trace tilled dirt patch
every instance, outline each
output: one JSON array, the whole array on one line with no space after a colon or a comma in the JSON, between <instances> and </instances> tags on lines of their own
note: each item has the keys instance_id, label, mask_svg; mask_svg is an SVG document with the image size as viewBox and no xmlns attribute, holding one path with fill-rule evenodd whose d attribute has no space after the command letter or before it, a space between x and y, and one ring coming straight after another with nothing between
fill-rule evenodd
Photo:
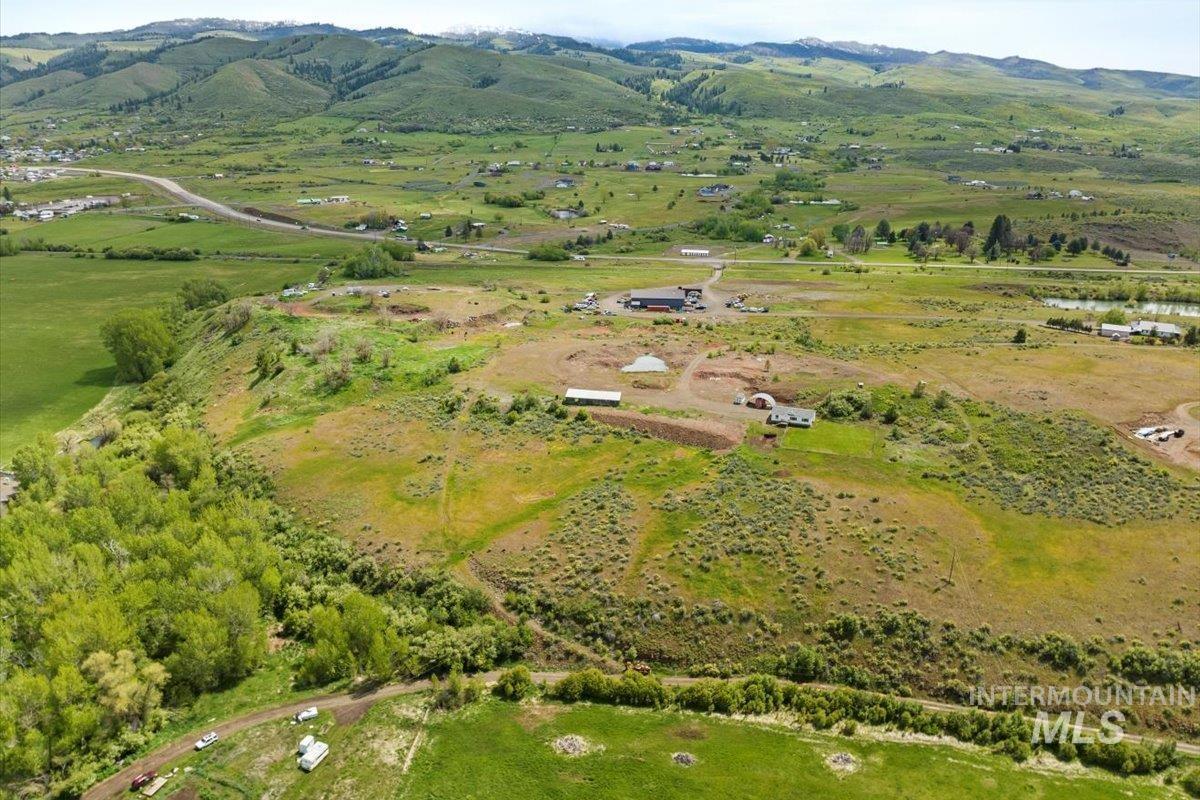
<instances>
[{"instance_id":1,"label":"tilled dirt patch","mask_svg":"<svg viewBox=\"0 0 1200 800\"><path fill-rule=\"evenodd\" d=\"M593 419L608 425L637 431L653 437L692 446L721 450L730 449L743 441L744 429L740 425L709 420L673 419L652 416L630 411L606 409L594 409L589 412Z\"/></svg>"}]
</instances>

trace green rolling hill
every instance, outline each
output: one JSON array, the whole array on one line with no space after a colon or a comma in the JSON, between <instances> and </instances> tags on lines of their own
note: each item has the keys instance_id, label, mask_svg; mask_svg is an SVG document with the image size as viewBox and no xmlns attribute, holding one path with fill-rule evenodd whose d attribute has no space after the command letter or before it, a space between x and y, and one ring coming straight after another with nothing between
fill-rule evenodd
<instances>
[{"instance_id":1,"label":"green rolling hill","mask_svg":"<svg viewBox=\"0 0 1200 800\"><path fill-rule=\"evenodd\" d=\"M609 49L561 36L494 31L455 38L415 35L403 29L349 30L323 25L274 25L210 19L164 22L104 35L33 34L0 38L0 46L18 52L55 47L53 56L2 65L3 107L12 113L53 111L64 115L138 110L165 112L160 121L240 120L270 125L314 114L432 129L470 131L574 127L594 129L657 121L685 112L790 121L819 117L879 120L897 116L930 115L1034 126L1047 124L1097 129L1116 113L1146 125L1166 125L1157 135L1177 147L1191 147L1187 132L1188 109L1200 92L1200 77L1150 72L1070 69L1019 57L1000 59L946 52L931 53L846 42L801 41L742 45L674 38ZM105 41L148 42L148 50L132 50L104 45Z\"/></svg>"},{"instance_id":2,"label":"green rolling hill","mask_svg":"<svg viewBox=\"0 0 1200 800\"><path fill-rule=\"evenodd\" d=\"M181 83L182 72L168 66L147 62L138 62L128 67L69 85L57 91L46 94L28 103L34 109L74 110L82 108L101 109L131 100L142 100L171 90ZM5 87L20 89L19 83L12 87Z\"/></svg>"},{"instance_id":3,"label":"green rolling hill","mask_svg":"<svg viewBox=\"0 0 1200 800\"><path fill-rule=\"evenodd\" d=\"M653 112L644 96L607 78L558 65L541 59L487 52L459 46L437 45L411 55L396 64L389 77L362 87L330 110L336 114L355 117L366 116L406 122L432 121L450 125L522 126L539 122L575 123L580 125L603 126L648 120Z\"/></svg>"},{"instance_id":4,"label":"green rolling hill","mask_svg":"<svg viewBox=\"0 0 1200 800\"><path fill-rule=\"evenodd\" d=\"M300 116L318 111L325 107L329 97L327 89L289 74L279 62L256 59L245 59L223 66L214 74L179 92L184 108L202 114L206 109L214 110L225 118L274 117Z\"/></svg>"}]
</instances>

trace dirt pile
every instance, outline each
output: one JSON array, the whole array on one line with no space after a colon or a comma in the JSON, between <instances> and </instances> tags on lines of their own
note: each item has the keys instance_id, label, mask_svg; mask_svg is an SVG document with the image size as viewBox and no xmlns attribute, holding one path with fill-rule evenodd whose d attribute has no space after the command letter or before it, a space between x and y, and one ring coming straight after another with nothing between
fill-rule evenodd
<instances>
[{"instance_id":1,"label":"dirt pile","mask_svg":"<svg viewBox=\"0 0 1200 800\"><path fill-rule=\"evenodd\" d=\"M687 445L720 450L732 448L743 440L743 429L738 425L710 420L675 419L647 415L636 412L605 409L594 409L589 412L593 419L608 425L637 431L650 436Z\"/></svg>"},{"instance_id":2,"label":"dirt pile","mask_svg":"<svg viewBox=\"0 0 1200 800\"><path fill-rule=\"evenodd\" d=\"M553 750L560 755L571 757L579 757L592 752L597 752L604 749L592 743L581 736L570 734L556 738L550 743Z\"/></svg>"},{"instance_id":3,"label":"dirt pile","mask_svg":"<svg viewBox=\"0 0 1200 800\"><path fill-rule=\"evenodd\" d=\"M857 771L861 765L858 759L849 753L839 752L831 755L826 758L824 763L830 769L836 773L843 774L850 774Z\"/></svg>"}]
</instances>

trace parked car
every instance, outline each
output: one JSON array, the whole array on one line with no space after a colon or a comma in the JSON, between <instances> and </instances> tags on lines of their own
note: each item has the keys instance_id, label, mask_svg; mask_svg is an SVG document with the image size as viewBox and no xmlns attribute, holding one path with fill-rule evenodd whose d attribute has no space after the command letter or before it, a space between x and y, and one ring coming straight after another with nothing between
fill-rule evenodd
<instances>
[{"instance_id":1,"label":"parked car","mask_svg":"<svg viewBox=\"0 0 1200 800\"><path fill-rule=\"evenodd\" d=\"M318 715L318 710L316 706L310 707L296 713L294 717L295 721L299 723L307 721L316 718Z\"/></svg>"},{"instance_id":2,"label":"parked car","mask_svg":"<svg viewBox=\"0 0 1200 800\"><path fill-rule=\"evenodd\" d=\"M157 777L157 773L154 771L148 771L140 774L132 779L130 787L130 791L136 791L151 782Z\"/></svg>"},{"instance_id":3,"label":"parked car","mask_svg":"<svg viewBox=\"0 0 1200 800\"><path fill-rule=\"evenodd\" d=\"M195 748L197 751L202 750L210 746L218 740L218 734L215 732L209 732L202 736L195 744Z\"/></svg>"}]
</instances>

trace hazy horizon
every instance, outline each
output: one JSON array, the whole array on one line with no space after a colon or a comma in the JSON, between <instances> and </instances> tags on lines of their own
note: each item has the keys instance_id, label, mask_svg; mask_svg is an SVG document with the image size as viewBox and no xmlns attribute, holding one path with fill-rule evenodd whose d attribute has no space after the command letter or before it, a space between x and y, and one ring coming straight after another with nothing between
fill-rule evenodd
<instances>
[{"instance_id":1,"label":"hazy horizon","mask_svg":"<svg viewBox=\"0 0 1200 800\"><path fill-rule=\"evenodd\" d=\"M123 30L166 20L212 17L260 22L326 23L348 28L399 27L426 34L478 29L519 30L622 43L677 37L688 37L740 43L818 38L828 41L850 41L934 52L941 50L994 57L1021 56L1071 68L1137 69L1200 76L1200 3L1195 0L1149 0L1135 7L1115 0L990 0L968 4L929 0L898 4L877 0L796 3L779 0L752 0L735 4L669 0L651 5L618 0L593 9L569 7L547 0L529 0L504 7L482 0L464 0L446 8L413 3L366 0L342 9L309 0L213 0L168 3L129 0L116 8L73 0L53 0L39 4L6 4L0 8L0 34L11 36L23 33L88 33Z\"/></svg>"}]
</instances>

